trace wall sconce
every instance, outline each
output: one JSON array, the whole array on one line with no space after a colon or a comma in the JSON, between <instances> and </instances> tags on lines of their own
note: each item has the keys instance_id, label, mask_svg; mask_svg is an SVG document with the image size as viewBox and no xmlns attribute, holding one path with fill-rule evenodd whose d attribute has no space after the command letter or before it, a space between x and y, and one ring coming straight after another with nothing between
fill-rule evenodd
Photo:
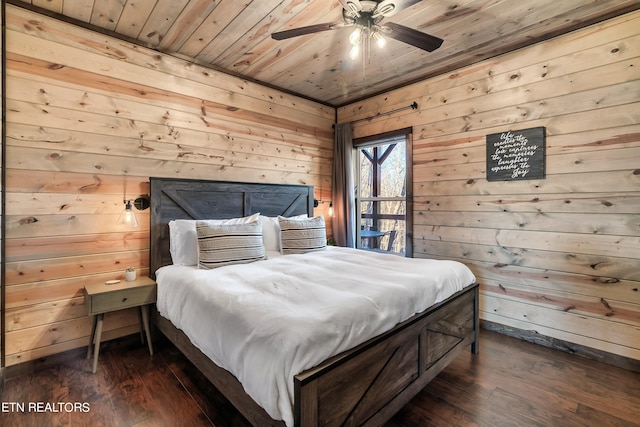
<instances>
[{"instance_id":1,"label":"wall sconce","mask_svg":"<svg viewBox=\"0 0 640 427\"><path fill-rule=\"evenodd\" d=\"M333 206L331 201L329 201L329 208L328 213L329 217L333 217ZM320 203L321 204L325 204L327 202L323 201L319 201L318 199L314 199L314 207L318 207Z\"/></svg>"},{"instance_id":2,"label":"wall sconce","mask_svg":"<svg viewBox=\"0 0 640 427\"><path fill-rule=\"evenodd\" d=\"M138 226L138 222L134 212L131 200L124 200L125 208L119 216L116 225L124 225L128 226L137 227Z\"/></svg>"},{"instance_id":3,"label":"wall sconce","mask_svg":"<svg viewBox=\"0 0 640 427\"><path fill-rule=\"evenodd\" d=\"M131 200L124 200L125 207L119 216L116 225L124 225L133 227L137 227L138 223L133 207L134 206L139 210L144 210L150 207L149 197L144 195L139 197L132 202Z\"/></svg>"}]
</instances>

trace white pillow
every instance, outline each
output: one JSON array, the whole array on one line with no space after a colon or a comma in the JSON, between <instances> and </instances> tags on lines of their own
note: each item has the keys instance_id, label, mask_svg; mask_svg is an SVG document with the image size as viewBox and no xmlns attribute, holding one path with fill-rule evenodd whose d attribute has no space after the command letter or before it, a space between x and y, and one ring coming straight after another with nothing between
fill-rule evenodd
<instances>
[{"instance_id":1,"label":"white pillow","mask_svg":"<svg viewBox=\"0 0 640 427\"><path fill-rule=\"evenodd\" d=\"M172 220L169 222L170 238L170 252L173 265L183 265L194 266L198 264L198 249L196 229L196 220L180 220ZM261 214L257 213L250 216L239 218L217 220L213 219L203 221L212 225L239 224L256 222Z\"/></svg>"},{"instance_id":2,"label":"white pillow","mask_svg":"<svg viewBox=\"0 0 640 427\"><path fill-rule=\"evenodd\" d=\"M198 243L198 267L204 269L212 269L228 265L249 263L267 258L263 242L261 224L257 222L236 224L212 225L205 221L196 221L196 228Z\"/></svg>"},{"instance_id":3,"label":"white pillow","mask_svg":"<svg viewBox=\"0 0 640 427\"><path fill-rule=\"evenodd\" d=\"M278 217L280 227L281 245L281 254L287 254L304 253L326 249L326 229L323 215L317 217L304 219L294 219Z\"/></svg>"},{"instance_id":4,"label":"white pillow","mask_svg":"<svg viewBox=\"0 0 640 427\"><path fill-rule=\"evenodd\" d=\"M280 227L278 217L269 217L260 215L259 220L262 226L263 239L266 251L275 251L280 253L281 249L280 244ZM303 219L308 218L308 214L303 214L287 218L290 219Z\"/></svg>"}]
</instances>

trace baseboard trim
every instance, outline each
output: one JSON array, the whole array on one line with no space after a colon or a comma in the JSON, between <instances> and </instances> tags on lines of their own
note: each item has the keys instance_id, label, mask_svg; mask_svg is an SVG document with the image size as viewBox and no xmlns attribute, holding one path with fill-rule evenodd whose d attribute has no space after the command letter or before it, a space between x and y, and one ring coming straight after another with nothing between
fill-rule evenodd
<instances>
[{"instance_id":1,"label":"baseboard trim","mask_svg":"<svg viewBox=\"0 0 640 427\"><path fill-rule=\"evenodd\" d=\"M484 320L480 321L481 328L499 333L550 348L563 351L572 354L616 366L634 372L640 372L640 360L633 359L569 342L551 337L541 335L534 331L520 329Z\"/></svg>"},{"instance_id":2,"label":"baseboard trim","mask_svg":"<svg viewBox=\"0 0 640 427\"><path fill-rule=\"evenodd\" d=\"M87 346L63 352L5 367L4 370L4 377L2 383L7 380L14 377L32 373L71 361L86 357L87 353ZM114 348L124 351L132 346L140 346L140 334L132 334L126 336L117 338L107 341L101 343L101 353L108 348Z\"/></svg>"}]
</instances>

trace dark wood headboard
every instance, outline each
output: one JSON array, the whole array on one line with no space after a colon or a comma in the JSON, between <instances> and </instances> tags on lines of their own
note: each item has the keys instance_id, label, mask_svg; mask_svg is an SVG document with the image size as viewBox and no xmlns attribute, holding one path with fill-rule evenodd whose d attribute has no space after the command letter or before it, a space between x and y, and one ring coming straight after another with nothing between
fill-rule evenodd
<instances>
[{"instance_id":1,"label":"dark wood headboard","mask_svg":"<svg viewBox=\"0 0 640 427\"><path fill-rule=\"evenodd\" d=\"M299 185L264 184L165 178L150 178L151 207L149 276L155 278L156 269L171 263L169 248L169 221L173 219L226 219L246 216L256 213L273 217L280 215L287 216L306 214L313 216L314 203L313 186Z\"/></svg>"}]
</instances>

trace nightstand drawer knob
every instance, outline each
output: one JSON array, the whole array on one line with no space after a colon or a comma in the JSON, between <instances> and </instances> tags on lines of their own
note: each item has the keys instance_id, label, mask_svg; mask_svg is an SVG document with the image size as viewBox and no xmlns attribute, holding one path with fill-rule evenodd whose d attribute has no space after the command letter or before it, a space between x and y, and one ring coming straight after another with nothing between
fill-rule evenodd
<instances>
[{"instance_id":1,"label":"nightstand drawer knob","mask_svg":"<svg viewBox=\"0 0 640 427\"><path fill-rule=\"evenodd\" d=\"M124 297L126 298L123 298L122 303L123 301L123 303L127 301L128 298Z\"/></svg>"}]
</instances>

